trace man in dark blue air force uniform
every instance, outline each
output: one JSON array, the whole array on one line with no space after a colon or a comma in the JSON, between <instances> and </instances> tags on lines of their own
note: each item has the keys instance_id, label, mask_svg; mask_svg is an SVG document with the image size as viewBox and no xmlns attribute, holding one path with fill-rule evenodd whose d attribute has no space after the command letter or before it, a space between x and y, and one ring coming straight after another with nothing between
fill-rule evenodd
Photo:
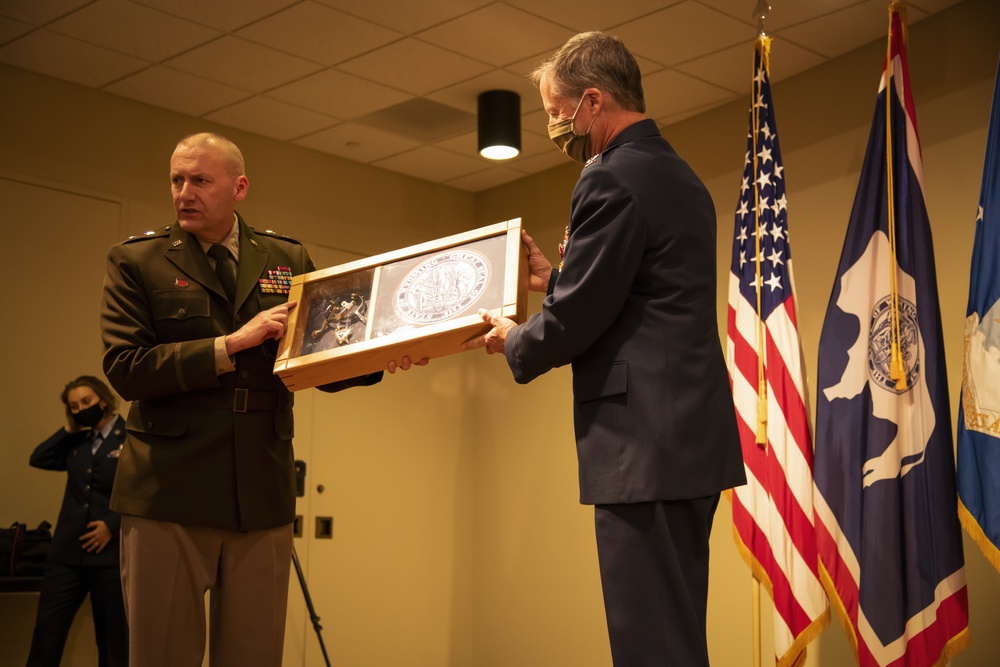
<instances>
[{"instance_id":1,"label":"man in dark blue air force uniform","mask_svg":"<svg viewBox=\"0 0 1000 667\"><path fill-rule=\"evenodd\" d=\"M710 530L721 490L746 483L737 424L717 323L715 210L707 189L659 132L655 122L646 118L640 71L633 56L616 37L603 33L576 35L532 74L550 119L549 136L569 157L585 164L573 193L562 268L554 269L527 235L532 289L547 293L541 311L521 325L482 312L494 329L477 342L492 352L503 352L517 382L525 383L555 367L572 364L575 426L582 502L595 505L597 546L614 667L708 666L706 627Z\"/></svg>"}]
</instances>

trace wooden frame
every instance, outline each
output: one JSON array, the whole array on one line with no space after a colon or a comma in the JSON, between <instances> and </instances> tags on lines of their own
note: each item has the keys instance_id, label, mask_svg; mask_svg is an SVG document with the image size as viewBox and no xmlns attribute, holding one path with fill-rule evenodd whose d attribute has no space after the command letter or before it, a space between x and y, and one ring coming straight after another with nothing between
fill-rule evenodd
<instances>
[{"instance_id":1,"label":"wooden frame","mask_svg":"<svg viewBox=\"0 0 1000 667\"><path fill-rule=\"evenodd\" d=\"M520 218L314 272L293 277L288 299L298 304L290 314L287 331L280 344L273 372L293 391L363 375L385 369L390 360L433 358L460 352L464 342L489 330L477 312L482 307L521 323L525 318L528 271L527 254L521 239Z\"/></svg>"}]
</instances>

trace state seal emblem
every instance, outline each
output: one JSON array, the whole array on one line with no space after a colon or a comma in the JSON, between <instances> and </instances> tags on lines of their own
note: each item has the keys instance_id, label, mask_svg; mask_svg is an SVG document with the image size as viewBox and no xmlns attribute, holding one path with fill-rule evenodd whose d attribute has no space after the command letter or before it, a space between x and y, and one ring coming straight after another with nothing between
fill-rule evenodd
<instances>
[{"instance_id":1,"label":"state seal emblem","mask_svg":"<svg viewBox=\"0 0 1000 667\"><path fill-rule=\"evenodd\" d=\"M869 353L868 357L869 373L872 380L883 389L897 394L906 393L896 388L896 383L890 376L892 325L890 313L891 297L887 295L876 302L872 311L869 335ZM920 364L915 304L898 295L899 313L899 345L906 373L907 387L913 387L920 379Z\"/></svg>"},{"instance_id":2,"label":"state seal emblem","mask_svg":"<svg viewBox=\"0 0 1000 667\"><path fill-rule=\"evenodd\" d=\"M396 292L393 308L399 317L410 323L424 325L446 321L470 308L484 292L489 282L491 271L490 263L485 256L476 251L461 249L439 254L420 263L405 276Z\"/></svg>"}]
</instances>

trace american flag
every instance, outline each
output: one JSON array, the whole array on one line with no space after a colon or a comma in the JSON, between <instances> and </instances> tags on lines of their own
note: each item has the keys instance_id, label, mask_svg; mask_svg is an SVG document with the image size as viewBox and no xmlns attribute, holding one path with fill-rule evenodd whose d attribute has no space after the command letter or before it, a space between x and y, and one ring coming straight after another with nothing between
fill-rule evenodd
<instances>
[{"instance_id":1,"label":"american flag","mask_svg":"<svg viewBox=\"0 0 1000 667\"><path fill-rule=\"evenodd\" d=\"M890 30L887 55L867 150L839 264L820 339L817 381L816 449L814 502L822 580L854 647L859 664L865 667L929 667L944 663L968 645L968 606L961 529L958 522L950 410L931 232L923 196L923 174L914 105L909 88L901 2L890 5Z\"/></svg>"},{"instance_id":2,"label":"american flag","mask_svg":"<svg viewBox=\"0 0 1000 667\"><path fill-rule=\"evenodd\" d=\"M777 666L794 665L804 657L805 646L829 624L828 602L819 579L813 516L813 456L801 348L797 330L788 229L785 183L769 82L768 56L771 38L761 37L756 41L752 102L744 172L736 215L729 293L727 355L748 482L731 493L736 544L755 576L770 592L774 605L774 645Z\"/></svg>"}]
</instances>

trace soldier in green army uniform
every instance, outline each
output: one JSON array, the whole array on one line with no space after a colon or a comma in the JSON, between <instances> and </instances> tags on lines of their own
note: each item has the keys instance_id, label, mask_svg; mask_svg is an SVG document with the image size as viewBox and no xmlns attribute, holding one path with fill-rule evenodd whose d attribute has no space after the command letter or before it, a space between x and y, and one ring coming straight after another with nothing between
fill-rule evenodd
<instances>
[{"instance_id":1,"label":"soldier in green army uniform","mask_svg":"<svg viewBox=\"0 0 1000 667\"><path fill-rule=\"evenodd\" d=\"M105 373L118 394L132 402L111 507L122 514L122 579L129 625L131 665L201 666L205 647L205 592L212 589L210 650L213 665L281 665L295 504L292 395L272 371L278 341L285 332L294 303L286 303L290 276L315 270L306 249L293 239L252 229L234 210L246 195L249 184L239 148L220 135L204 133L182 138L170 159L170 180L177 221L168 227L115 245L109 252L101 313ZM325 392L372 384L382 379L381 372L321 387ZM404 357L398 366L406 371L411 361Z\"/></svg>"}]
</instances>

